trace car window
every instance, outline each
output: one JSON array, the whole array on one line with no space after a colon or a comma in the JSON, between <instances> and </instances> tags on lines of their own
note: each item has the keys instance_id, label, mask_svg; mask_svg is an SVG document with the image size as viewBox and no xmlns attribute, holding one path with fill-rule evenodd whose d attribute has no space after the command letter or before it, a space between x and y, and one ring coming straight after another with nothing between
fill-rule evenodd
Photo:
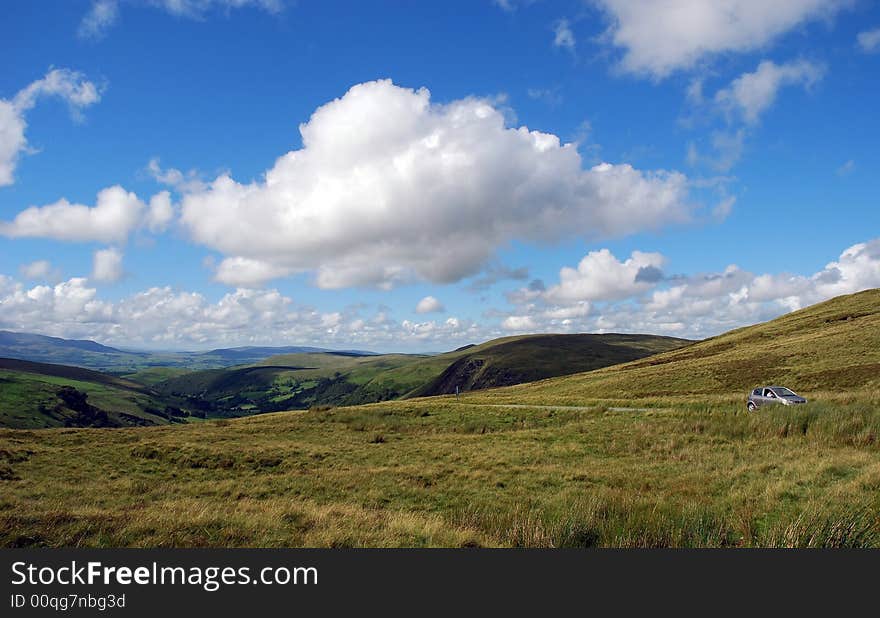
<instances>
[{"instance_id":1,"label":"car window","mask_svg":"<svg viewBox=\"0 0 880 618\"><path fill-rule=\"evenodd\" d=\"M788 389L783 387L780 387L775 389L775 394L781 397L794 396L795 396L795 393Z\"/></svg>"},{"instance_id":2,"label":"car window","mask_svg":"<svg viewBox=\"0 0 880 618\"><path fill-rule=\"evenodd\" d=\"M770 389L765 389L764 392L764 396L767 397L776 397Z\"/></svg>"},{"instance_id":3,"label":"car window","mask_svg":"<svg viewBox=\"0 0 880 618\"><path fill-rule=\"evenodd\" d=\"M759 388L756 389L755 388L752 394L756 396L760 396L761 394L761 389Z\"/></svg>"}]
</instances>

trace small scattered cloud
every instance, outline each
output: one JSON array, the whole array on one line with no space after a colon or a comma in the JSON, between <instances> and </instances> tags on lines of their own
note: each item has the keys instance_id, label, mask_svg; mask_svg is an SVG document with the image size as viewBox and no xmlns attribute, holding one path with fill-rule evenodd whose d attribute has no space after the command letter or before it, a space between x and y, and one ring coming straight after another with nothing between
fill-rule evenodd
<instances>
[{"instance_id":1,"label":"small scattered cloud","mask_svg":"<svg viewBox=\"0 0 880 618\"><path fill-rule=\"evenodd\" d=\"M444 312L445 309L442 303L434 296L426 296L419 301L414 311L419 314L435 313Z\"/></svg>"},{"instance_id":2,"label":"small scattered cloud","mask_svg":"<svg viewBox=\"0 0 880 618\"><path fill-rule=\"evenodd\" d=\"M77 121L82 120L82 110L100 101L102 88L87 79L80 73L67 69L51 69L44 77L33 82L18 92L10 99L0 99L0 186L14 184L14 174L21 155L30 151L25 132L27 127L26 114L43 98L59 98L67 103L72 117Z\"/></svg>"},{"instance_id":3,"label":"small scattered cloud","mask_svg":"<svg viewBox=\"0 0 880 618\"><path fill-rule=\"evenodd\" d=\"M529 275L529 271L527 267L510 268L502 264L491 264L484 270L482 274L472 280L467 284L466 289L472 292L480 292L488 289L500 282L506 280L523 280L527 279Z\"/></svg>"},{"instance_id":4,"label":"small scattered cloud","mask_svg":"<svg viewBox=\"0 0 880 618\"><path fill-rule=\"evenodd\" d=\"M562 104L563 98L558 87L552 88L530 88L526 91L530 99L541 101L552 107L556 107Z\"/></svg>"},{"instance_id":5,"label":"small scattered cloud","mask_svg":"<svg viewBox=\"0 0 880 618\"><path fill-rule=\"evenodd\" d=\"M89 10L80 23L77 33L80 38L87 39L99 39L104 37L109 29L119 20L119 8L117 0L95 0Z\"/></svg>"},{"instance_id":6,"label":"small scattered cloud","mask_svg":"<svg viewBox=\"0 0 880 618\"><path fill-rule=\"evenodd\" d=\"M708 148L703 150L693 141L688 144L686 159L690 166L706 166L718 172L727 172L740 160L745 150L746 129L740 128L735 130L713 130L709 136Z\"/></svg>"},{"instance_id":7,"label":"small scattered cloud","mask_svg":"<svg viewBox=\"0 0 880 618\"><path fill-rule=\"evenodd\" d=\"M724 126L712 130L703 144L693 141L688 142L686 160L690 166L706 166L720 172L727 172L740 160L744 153L749 136L755 131L761 118L773 105L783 87L800 86L808 90L822 79L826 71L823 65L801 59L779 64L768 60L761 61L754 71L743 73L709 98L705 95L703 82L699 80L692 81L687 91L687 99L696 111L705 114L705 121L719 120ZM689 118L682 121L687 127L694 123L695 118Z\"/></svg>"},{"instance_id":8,"label":"small scattered cloud","mask_svg":"<svg viewBox=\"0 0 880 618\"><path fill-rule=\"evenodd\" d=\"M716 92L714 101L725 113L738 115L748 125L756 124L760 117L774 102L780 89L785 86L799 85L809 89L823 77L825 70L823 66L804 60L798 60L778 65L774 61L763 60L754 72L744 73L731 82L729 86Z\"/></svg>"},{"instance_id":9,"label":"small scattered cloud","mask_svg":"<svg viewBox=\"0 0 880 618\"><path fill-rule=\"evenodd\" d=\"M45 281L55 281L61 279L61 274L59 270L53 267L50 261L46 260L37 260L29 263L23 264L19 267L19 271L24 278L28 280Z\"/></svg>"},{"instance_id":10,"label":"small scattered cloud","mask_svg":"<svg viewBox=\"0 0 880 618\"><path fill-rule=\"evenodd\" d=\"M857 36L857 45L864 53L874 53L880 50L880 28L876 28L871 30L860 32Z\"/></svg>"},{"instance_id":11,"label":"small scattered cloud","mask_svg":"<svg viewBox=\"0 0 880 618\"><path fill-rule=\"evenodd\" d=\"M144 220L144 224L152 233L159 233L165 231L175 216L175 212L169 191L161 191L153 196L149 202Z\"/></svg>"},{"instance_id":12,"label":"small scattered cloud","mask_svg":"<svg viewBox=\"0 0 880 618\"><path fill-rule=\"evenodd\" d=\"M284 9L284 0L151 0L139 5L161 10L175 17L202 20L212 11L228 14L234 9L253 8L276 14ZM121 4L134 4L136 3L119 0L93 0L89 10L80 22L77 32L79 38L97 40L104 38L112 27L120 21Z\"/></svg>"},{"instance_id":13,"label":"small scattered cloud","mask_svg":"<svg viewBox=\"0 0 880 618\"><path fill-rule=\"evenodd\" d=\"M856 168L856 164L853 159L848 160L837 168L836 171L837 176L842 177L848 176L854 172Z\"/></svg>"},{"instance_id":14,"label":"small scattered cloud","mask_svg":"<svg viewBox=\"0 0 880 618\"><path fill-rule=\"evenodd\" d=\"M233 287L242 287L253 288L262 287L272 280L291 275L291 270L265 261L238 256L223 259L216 267L214 280Z\"/></svg>"},{"instance_id":15,"label":"small scattered cloud","mask_svg":"<svg viewBox=\"0 0 880 618\"><path fill-rule=\"evenodd\" d=\"M575 53L576 39L569 22L567 19L561 19L556 24L554 28L554 35L553 46L565 49L571 53Z\"/></svg>"},{"instance_id":16,"label":"small scattered cloud","mask_svg":"<svg viewBox=\"0 0 880 618\"><path fill-rule=\"evenodd\" d=\"M107 283L112 283L120 280L123 275L123 256L122 252L115 248L109 248L96 251L93 256L93 265L91 279L98 282Z\"/></svg>"},{"instance_id":17,"label":"small scattered cloud","mask_svg":"<svg viewBox=\"0 0 880 618\"><path fill-rule=\"evenodd\" d=\"M181 193L196 192L205 190L207 185L202 179L197 170L191 170L187 172L183 172L175 168L161 168L159 157L153 157L148 163L146 171L157 183L167 186Z\"/></svg>"},{"instance_id":18,"label":"small scattered cloud","mask_svg":"<svg viewBox=\"0 0 880 618\"><path fill-rule=\"evenodd\" d=\"M504 330L516 332L533 332L538 328L538 324L532 316L524 315L515 315L506 317L502 322L501 325Z\"/></svg>"}]
</instances>

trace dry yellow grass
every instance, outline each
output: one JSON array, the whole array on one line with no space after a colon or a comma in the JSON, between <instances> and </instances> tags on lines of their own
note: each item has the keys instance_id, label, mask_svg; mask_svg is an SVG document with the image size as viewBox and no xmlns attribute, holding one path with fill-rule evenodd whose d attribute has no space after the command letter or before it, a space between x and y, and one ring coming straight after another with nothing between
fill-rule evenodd
<instances>
[{"instance_id":1,"label":"dry yellow grass","mask_svg":"<svg viewBox=\"0 0 880 618\"><path fill-rule=\"evenodd\" d=\"M793 417L783 409L752 416L724 404L696 407L679 406L636 412L502 408L422 400L318 411L283 413L179 427L102 430L0 431L0 459L7 462L0 509L4 545L93 546L548 546L709 546L880 545L880 447L880 412L873 403L819 403Z\"/></svg>"}]
</instances>

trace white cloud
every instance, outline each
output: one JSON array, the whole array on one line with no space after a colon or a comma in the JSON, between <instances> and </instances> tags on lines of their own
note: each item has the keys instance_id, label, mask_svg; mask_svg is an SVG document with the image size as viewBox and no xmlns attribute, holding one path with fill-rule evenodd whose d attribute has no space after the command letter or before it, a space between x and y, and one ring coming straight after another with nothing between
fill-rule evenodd
<instances>
[{"instance_id":1,"label":"white cloud","mask_svg":"<svg viewBox=\"0 0 880 618\"><path fill-rule=\"evenodd\" d=\"M856 168L856 164L854 160L850 159L841 165L836 169L836 174L841 177L848 176L854 172Z\"/></svg>"},{"instance_id":2,"label":"white cloud","mask_svg":"<svg viewBox=\"0 0 880 618\"><path fill-rule=\"evenodd\" d=\"M96 290L88 287L86 278L74 278L53 286L39 285L29 289L4 277L4 285L0 286L0 320L5 327L23 331L38 330L50 331L55 327L72 322L99 324L104 323L110 315L108 304L95 300Z\"/></svg>"},{"instance_id":3,"label":"white cloud","mask_svg":"<svg viewBox=\"0 0 880 618\"><path fill-rule=\"evenodd\" d=\"M418 279L441 283L452 282L477 273L500 247L515 239L533 243L547 243L570 237L597 238L627 234L689 219L688 181L680 172L642 172L626 164L603 164L585 169L574 144L561 144L556 135L505 127L504 114L485 99L466 98L443 105L431 104L429 91L405 89L385 80L356 85L342 97L317 109L308 122L300 126L304 148L282 155L261 181L242 184L223 174L203 189L183 194L181 221L194 240L241 262L245 259L272 265L274 273L314 271L318 286L328 288L367 285L386 287Z\"/></svg>"},{"instance_id":4,"label":"white cloud","mask_svg":"<svg viewBox=\"0 0 880 618\"><path fill-rule=\"evenodd\" d=\"M150 200L145 217L144 224L150 231L156 233L165 231L173 219L175 214L171 201L170 193L167 191L161 191L153 196Z\"/></svg>"},{"instance_id":5,"label":"white cloud","mask_svg":"<svg viewBox=\"0 0 880 618\"><path fill-rule=\"evenodd\" d=\"M109 248L96 251L93 256L93 267L91 277L92 280L100 282L109 283L115 282L122 278L123 274L123 256L122 252L115 248Z\"/></svg>"},{"instance_id":6,"label":"white cloud","mask_svg":"<svg viewBox=\"0 0 880 618\"><path fill-rule=\"evenodd\" d=\"M100 101L100 89L93 83L85 79L82 74L66 69L52 69L42 78L33 82L18 92L11 100L0 99L0 186L13 184L15 171L20 155L28 150L28 144L25 134L27 126L26 113L35 106L39 99L47 97L57 97L67 102L74 119L80 119L81 110Z\"/></svg>"},{"instance_id":7,"label":"white cloud","mask_svg":"<svg viewBox=\"0 0 880 618\"><path fill-rule=\"evenodd\" d=\"M416 313L421 314L442 312L445 310L443 304L436 298L432 296L426 296L419 301L415 309Z\"/></svg>"},{"instance_id":8,"label":"white cloud","mask_svg":"<svg viewBox=\"0 0 880 618\"><path fill-rule=\"evenodd\" d=\"M160 165L159 159L155 157L148 162L147 171L153 178L158 183L171 187L181 193L201 191L205 190L206 186L199 176L198 172L194 170L185 173L177 169L173 168L163 169Z\"/></svg>"},{"instance_id":9,"label":"white cloud","mask_svg":"<svg viewBox=\"0 0 880 618\"><path fill-rule=\"evenodd\" d=\"M271 280L283 277L290 274L290 270L276 266L271 263L255 259L240 257L224 258L217 267L214 278L217 281L233 287L261 287Z\"/></svg>"},{"instance_id":10,"label":"white cloud","mask_svg":"<svg viewBox=\"0 0 880 618\"><path fill-rule=\"evenodd\" d=\"M631 257L621 263L607 248L587 253L576 268L565 267L560 270L560 283L549 288L543 295L549 302L566 303L581 301L616 300L630 297L655 286L663 278L662 269L666 259L659 253L632 252Z\"/></svg>"},{"instance_id":11,"label":"white cloud","mask_svg":"<svg viewBox=\"0 0 880 618\"><path fill-rule=\"evenodd\" d=\"M688 90L688 99L695 106L704 106L711 110L713 116L719 116L725 119L727 126L711 131L706 146L699 146L694 142L688 143L687 160L691 166L704 165L718 171L725 172L731 169L740 159L745 151L747 140L764 113L774 104L779 92L783 87L799 85L809 89L823 77L825 70L823 66L801 59L780 64L767 60L762 61L753 72L742 73L727 86L718 90L710 100L704 99L702 82L694 80Z\"/></svg>"},{"instance_id":12,"label":"white cloud","mask_svg":"<svg viewBox=\"0 0 880 618\"><path fill-rule=\"evenodd\" d=\"M22 264L19 268L21 275L25 278L31 280L44 280L52 277L54 272L51 262L47 260L38 260L26 264Z\"/></svg>"},{"instance_id":13,"label":"white cloud","mask_svg":"<svg viewBox=\"0 0 880 618\"><path fill-rule=\"evenodd\" d=\"M553 88L529 88L527 91L527 95L532 99L542 101L554 108L563 102L563 96L561 95L558 87Z\"/></svg>"},{"instance_id":14,"label":"white cloud","mask_svg":"<svg viewBox=\"0 0 880 618\"><path fill-rule=\"evenodd\" d=\"M689 143L687 153L687 161L691 166L706 165L719 172L729 171L741 158L745 149L746 133L745 128L739 128L733 131L721 130L712 131L709 138L709 154L702 152L694 142Z\"/></svg>"},{"instance_id":15,"label":"white cloud","mask_svg":"<svg viewBox=\"0 0 880 618\"><path fill-rule=\"evenodd\" d=\"M359 309L325 312L299 305L276 290L237 289L212 302L198 293L164 287L150 288L112 302L100 299L97 290L84 278L74 278L54 286L41 285L28 287L0 274L0 328L75 338L88 338L111 344L183 349L227 345L270 345L293 344L380 349L443 349L496 336L498 332L482 331L472 322L453 317L440 321L395 321L384 311L362 315Z\"/></svg>"},{"instance_id":16,"label":"white cloud","mask_svg":"<svg viewBox=\"0 0 880 618\"><path fill-rule=\"evenodd\" d=\"M234 9L248 8L253 7L273 14L282 11L284 4L283 0L149 0L144 4L168 13L174 16L195 19L203 19L210 11L218 11L227 13ZM120 0L93 0L92 6L81 21L78 30L78 35L82 38L100 39L104 37L110 28L118 22L120 11Z\"/></svg>"},{"instance_id":17,"label":"white cloud","mask_svg":"<svg viewBox=\"0 0 880 618\"><path fill-rule=\"evenodd\" d=\"M754 72L744 74L732 81L728 87L718 91L715 96L715 102L729 113L739 114L746 123L753 124L757 122L761 114L773 104L780 88L792 85L801 85L808 88L821 79L825 68L805 60L798 60L779 65L769 60L763 60Z\"/></svg>"},{"instance_id":18,"label":"white cloud","mask_svg":"<svg viewBox=\"0 0 880 618\"><path fill-rule=\"evenodd\" d=\"M72 204L63 198L55 203L42 207L32 206L21 212L10 222L0 222L0 234L14 238L30 237L37 238L49 238L68 241L95 241L111 243L122 243L135 228L140 225L145 204L133 193L128 192L120 186L114 186L99 191L94 208L79 204Z\"/></svg>"},{"instance_id":19,"label":"white cloud","mask_svg":"<svg viewBox=\"0 0 880 618\"><path fill-rule=\"evenodd\" d=\"M362 306L324 312L297 304L276 290L237 289L212 302L200 294L166 287L148 289L114 301L103 300L85 278L73 278L56 285L26 286L0 274L0 328L77 338L90 338L116 345L143 345L168 349L230 345L293 343L382 350L395 349L441 350L486 340L512 332L642 332L701 338L764 320L835 296L880 286L880 238L848 247L840 256L812 275L777 273L752 274L732 264L721 272L659 278L658 272L643 272L642 279L651 284L635 290L630 297L620 299L621 292L611 292L615 300L550 299L544 296L544 285L529 285L529 295L513 298L522 303L482 324L455 317L439 320L396 322L383 307L371 315ZM626 265L630 259L609 261L628 281ZM600 296L591 288L586 295ZM656 258L645 261L656 265Z\"/></svg>"},{"instance_id":20,"label":"white cloud","mask_svg":"<svg viewBox=\"0 0 880 618\"><path fill-rule=\"evenodd\" d=\"M785 313L834 297L880 286L880 238L850 246L836 259L812 275L777 273L753 274L732 264L720 272L661 278L659 271L643 278L643 285L632 285L632 267L616 259L608 252L594 252L593 266L618 273L616 281L596 282L582 287L570 286L568 297L557 293L569 283L561 277L559 284L542 291L511 295L511 301L520 304L502 325L510 330L544 332L640 332L699 338L715 335L731 329L771 319ZM663 261L663 257L653 253L651 268ZM567 271L578 281L580 269ZM590 298L614 299L589 302Z\"/></svg>"},{"instance_id":21,"label":"white cloud","mask_svg":"<svg viewBox=\"0 0 880 618\"><path fill-rule=\"evenodd\" d=\"M91 38L96 39L104 36L109 28L117 22L119 15L118 3L117 0L94 0L89 12L84 17L81 22L78 31L78 35L82 38Z\"/></svg>"},{"instance_id":22,"label":"white cloud","mask_svg":"<svg viewBox=\"0 0 880 618\"><path fill-rule=\"evenodd\" d=\"M554 46L564 48L571 52L575 52L576 40L574 34L567 19L563 19L556 23L554 30Z\"/></svg>"},{"instance_id":23,"label":"white cloud","mask_svg":"<svg viewBox=\"0 0 880 618\"><path fill-rule=\"evenodd\" d=\"M857 36L857 42L862 51L866 53L873 53L880 50L880 28L876 28L871 30L860 32Z\"/></svg>"},{"instance_id":24,"label":"white cloud","mask_svg":"<svg viewBox=\"0 0 880 618\"><path fill-rule=\"evenodd\" d=\"M525 315L512 315L514 316L509 316L503 320L501 325L503 329L516 332L533 332L538 329L537 323L533 317Z\"/></svg>"},{"instance_id":25,"label":"white cloud","mask_svg":"<svg viewBox=\"0 0 880 618\"><path fill-rule=\"evenodd\" d=\"M146 205L135 193L126 191L123 187L117 185L100 190L94 206L72 203L64 198L46 206L32 206L18 213L12 221L0 221L0 235L12 238L46 238L65 241L82 242L98 242L124 244L131 233L142 228L155 233L163 232L171 223L175 215L169 192L165 191L156 193Z\"/></svg>"},{"instance_id":26,"label":"white cloud","mask_svg":"<svg viewBox=\"0 0 880 618\"><path fill-rule=\"evenodd\" d=\"M831 17L842 8L850 4L850 0L672 0L652 2L641 0L595 0L608 14L612 22L606 35L612 44L625 51L620 64L625 71L661 79L676 71L691 69L704 60L723 53L755 51L766 46L781 35L809 21Z\"/></svg>"},{"instance_id":27,"label":"white cloud","mask_svg":"<svg viewBox=\"0 0 880 618\"><path fill-rule=\"evenodd\" d=\"M76 116L82 108L87 107L100 101L101 95L99 89L93 82L86 80L82 74L68 69L52 69L42 78L30 84L16 94L12 102L13 106L20 111L32 109L40 98L56 96L67 102L70 107L72 113Z\"/></svg>"},{"instance_id":28,"label":"white cloud","mask_svg":"<svg viewBox=\"0 0 880 618\"><path fill-rule=\"evenodd\" d=\"M282 10L284 6L283 0L153 0L152 4L174 15L196 18L201 18L209 11L214 10L227 11L232 9L253 8L261 9L271 13L276 13Z\"/></svg>"}]
</instances>

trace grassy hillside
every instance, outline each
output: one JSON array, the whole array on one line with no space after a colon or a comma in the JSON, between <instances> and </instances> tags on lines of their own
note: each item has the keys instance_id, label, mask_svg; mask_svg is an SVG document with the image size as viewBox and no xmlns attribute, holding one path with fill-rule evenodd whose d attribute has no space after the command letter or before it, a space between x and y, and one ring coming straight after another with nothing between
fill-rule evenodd
<instances>
[{"instance_id":1,"label":"grassy hillside","mask_svg":"<svg viewBox=\"0 0 880 618\"><path fill-rule=\"evenodd\" d=\"M682 339L647 335L597 334L552 335L525 336L494 341L489 345L477 346L442 356L444 360L456 358L439 376L412 392L409 396L425 396L455 393L457 385L462 392L529 382L555 376L563 376L592 370L645 357L657 353L679 348L692 342Z\"/></svg>"},{"instance_id":2,"label":"grassy hillside","mask_svg":"<svg viewBox=\"0 0 880 618\"><path fill-rule=\"evenodd\" d=\"M163 424L178 418L171 414L166 402L157 394L134 382L80 368L0 358L0 427L31 428L78 426L118 427L125 426Z\"/></svg>"},{"instance_id":3,"label":"grassy hillside","mask_svg":"<svg viewBox=\"0 0 880 618\"><path fill-rule=\"evenodd\" d=\"M133 372L120 375L120 377L147 387L151 387L162 382L191 373L192 370L180 367L152 367Z\"/></svg>"},{"instance_id":4,"label":"grassy hillside","mask_svg":"<svg viewBox=\"0 0 880 618\"><path fill-rule=\"evenodd\" d=\"M537 403L578 405L585 401L602 400L623 401L641 398L690 398L700 400L718 396L743 400L749 389L762 384L782 384L798 392L869 390L880 390L880 290L875 289L851 295L838 297L765 323L736 330L686 347L633 362L582 374L472 395L473 400L497 403Z\"/></svg>"},{"instance_id":5,"label":"grassy hillside","mask_svg":"<svg viewBox=\"0 0 880 618\"><path fill-rule=\"evenodd\" d=\"M643 335L533 335L499 339L436 356L392 354L364 356L354 353L307 353L272 356L255 366L194 372L150 383L165 395L188 398L191 403L208 402L210 413L232 415L305 408L315 405L355 405L399 398L455 392L456 385L463 391L479 389L574 373L623 362L690 343L681 339Z\"/></svg>"},{"instance_id":6,"label":"grassy hillside","mask_svg":"<svg viewBox=\"0 0 880 618\"><path fill-rule=\"evenodd\" d=\"M388 402L359 407L281 413L176 426L113 430L0 431L0 546L330 546L522 546L545 547L631 546L810 546L817 547L880 546L880 401L819 401L793 411L782 408L749 415L739 405L679 406L647 411L618 411L601 406L581 410L497 407L430 398Z\"/></svg>"}]
</instances>

